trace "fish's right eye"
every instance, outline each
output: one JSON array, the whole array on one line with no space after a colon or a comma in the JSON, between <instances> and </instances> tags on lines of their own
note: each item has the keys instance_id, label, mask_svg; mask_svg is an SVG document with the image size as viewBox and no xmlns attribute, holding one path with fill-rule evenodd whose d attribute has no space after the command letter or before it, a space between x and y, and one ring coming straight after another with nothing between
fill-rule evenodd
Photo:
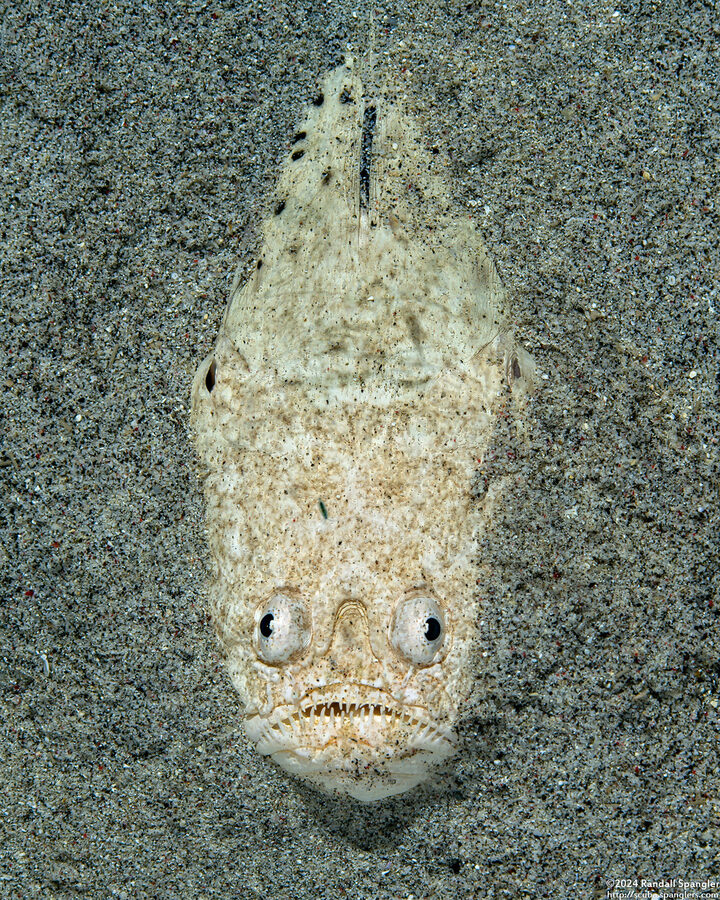
<instances>
[{"instance_id":1,"label":"fish's right eye","mask_svg":"<svg viewBox=\"0 0 720 900\"><path fill-rule=\"evenodd\" d=\"M312 633L309 610L301 598L289 592L277 591L256 610L255 644L258 655L263 661L271 665L276 665L288 662L302 654L310 644Z\"/></svg>"}]
</instances>

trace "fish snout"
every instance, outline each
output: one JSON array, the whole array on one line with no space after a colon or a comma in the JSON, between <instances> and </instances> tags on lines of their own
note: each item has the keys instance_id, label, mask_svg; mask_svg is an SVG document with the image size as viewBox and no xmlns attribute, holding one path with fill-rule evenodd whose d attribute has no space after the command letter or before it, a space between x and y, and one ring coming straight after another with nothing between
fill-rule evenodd
<instances>
[{"instance_id":1,"label":"fish snout","mask_svg":"<svg viewBox=\"0 0 720 900\"><path fill-rule=\"evenodd\" d=\"M367 672L368 667L376 661L370 642L368 619L365 607L360 601L350 599L342 602L335 615L330 645L325 657L335 672L342 677L350 679L362 678Z\"/></svg>"}]
</instances>

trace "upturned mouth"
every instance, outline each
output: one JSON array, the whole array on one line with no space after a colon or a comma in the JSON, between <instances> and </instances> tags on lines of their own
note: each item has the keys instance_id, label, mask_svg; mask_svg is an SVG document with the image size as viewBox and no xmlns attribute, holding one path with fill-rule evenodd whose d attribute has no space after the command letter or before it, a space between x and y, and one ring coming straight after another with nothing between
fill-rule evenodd
<instances>
[{"instance_id":1,"label":"upturned mouth","mask_svg":"<svg viewBox=\"0 0 720 900\"><path fill-rule=\"evenodd\" d=\"M454 734L449 728L434 721L425 707L399 702L385 691L360 685L334 685L311 692L297 705L277 707L266 717L255 715L246 720L245 729L261 754L270 756L287 771L310 780L322 788L348 794L362 800L377 799L407 790L422 780L432 765L450 756L455 748Z\"/></svg>"}]
</instances>

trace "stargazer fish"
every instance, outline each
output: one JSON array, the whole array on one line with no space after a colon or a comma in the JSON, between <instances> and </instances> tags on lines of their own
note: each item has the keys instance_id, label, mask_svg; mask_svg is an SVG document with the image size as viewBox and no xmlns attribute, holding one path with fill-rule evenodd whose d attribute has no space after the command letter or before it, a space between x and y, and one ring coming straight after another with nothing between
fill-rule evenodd
<instances>
[{"instance_id":1,"label":"stargazer fish","mask_svg":"<svg viewBox=\"0 0 720 900\"><path fill-rule=\"evenodd\" d=\"M212 614L232 680L243 701L245 731L260 753L321 789L369 801L404 792L427 779L457 748L456 724L473 685L473 652L478 636L478 539L490 519L498 485L479 500L473 486L498 413L512 386L524 393L532 364L506 330L502 286L467 213L454 204L437 148L427 149L397 90L367 91L351 59L327 75L294 139L282 170L255 269L243 284L238 273L215 349L199 366L193 387L192 424L204 471L208 534L217 572L211 587Z\"/></svg>"}]
</instances>

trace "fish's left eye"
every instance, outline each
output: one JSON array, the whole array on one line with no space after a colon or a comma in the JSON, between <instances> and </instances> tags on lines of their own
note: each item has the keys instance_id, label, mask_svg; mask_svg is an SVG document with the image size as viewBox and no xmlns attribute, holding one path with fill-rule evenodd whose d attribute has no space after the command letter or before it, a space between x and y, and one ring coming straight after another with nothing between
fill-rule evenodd
<instances>
[{"instance_id":1,"label":"fish's left eye","mask_svg":"<svg viewBox=\"0 0 720 900\"><path fill-rule=\"evenodd\" d=\"M395 610L390 629L390 641L395 650L409 661L420 666L428 665L435 661L444 642L447 630L444 614L439 602L432 596L424 592L419 592L400 601Z\"/></svg>"}]
</instances>

